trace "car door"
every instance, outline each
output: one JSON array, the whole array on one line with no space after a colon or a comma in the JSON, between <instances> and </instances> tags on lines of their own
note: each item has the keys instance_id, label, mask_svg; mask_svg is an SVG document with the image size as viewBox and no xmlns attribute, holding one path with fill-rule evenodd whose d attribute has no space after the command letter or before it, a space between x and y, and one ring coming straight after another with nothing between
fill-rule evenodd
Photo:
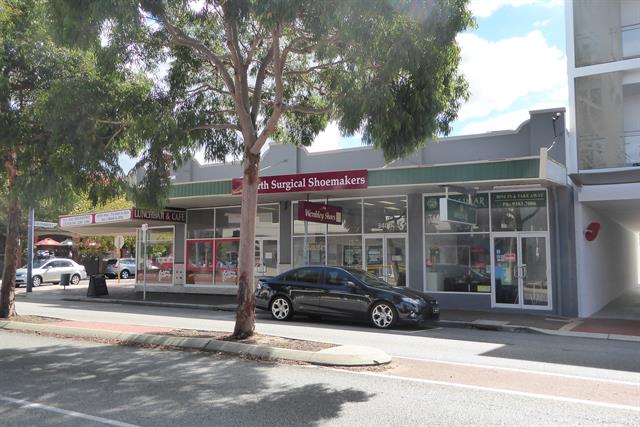
<instances>
[{"instance_id":1,"label":"car door","mask_svg":"<svg viewBox=\"0 0 640 427\"><path fill-rule=\"evenodd\" d=\"M371 298L364 286L360 285L358 281L347 272L341 269L328 267L325 270L323 290L318 296L318 303L319 309L323 315L358 320L366 318L369 305Z\"/></svg>"},{"instance_id":2,"label":"car door","mask_svg":"<svg viewBox=\"0 0 640 427\"><path fill-rule=\"evenodd\" d=\"M54 260L48 263L45 267L45 271L43 281L48 282L54 282L60 280L61 271L64 269L60 265L60 261Z\"/></svg>"},{"instance_id":3,"label":"car door","mask_svg":"<svg viewBox=\"0 0 640 427\"><path fill-rule=\"evenodd\" d=\"M59 260L60 266L60 274L71 274L70 279L73 274L77 272L77 269L71 261L67 260L61 260L60 262Z\"/></svg>"},{"instance_id":4,"label":"car door","mask_svg":"<svg viewBox=\"0 0 640 427\"><path fill-rule=\"evenodd\" d=\"M317 305L318 299L318 295L321 291L321 285L323 270L321 267L303 267L293 271L289 274L285 275L286 282L284 283L290 290L290 295L294 310L299 313L317 313L318 309Z\"/></svg>"}]
</instances>

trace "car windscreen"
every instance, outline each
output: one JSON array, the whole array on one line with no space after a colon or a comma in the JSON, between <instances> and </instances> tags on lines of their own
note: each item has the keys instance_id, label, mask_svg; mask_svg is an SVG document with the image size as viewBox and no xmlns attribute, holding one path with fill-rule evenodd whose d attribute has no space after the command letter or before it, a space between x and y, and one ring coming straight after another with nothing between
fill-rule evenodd
<instances>
[{"instance_id":1,"label":"car windscreen","mask_svg":"<svg viewBox=\"0 0 640 427\"><path fill-rule=\"evenodd\" d=\"M379 278L372 274L363 270L355 269L344 269L351 274L357 279L369 286L380 288L392 288L392 285Z\"/></svg>"}]
</instances>

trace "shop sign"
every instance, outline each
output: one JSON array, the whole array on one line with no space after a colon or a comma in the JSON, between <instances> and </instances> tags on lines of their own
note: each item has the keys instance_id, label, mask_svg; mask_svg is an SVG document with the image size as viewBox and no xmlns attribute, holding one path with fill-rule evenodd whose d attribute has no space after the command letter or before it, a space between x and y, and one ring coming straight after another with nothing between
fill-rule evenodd
<instances>
[{"instance_id":1,"label":"shop sign","mask_svg":"<svg viewBox=\"0 0 640 427\"><path fill-rule=\"evenodd\" d=\"M94 223L99 224L104 223L124 221L131 219L131 209L126 209L122 210L105 212L102 212L94 214Z\"/></svg>"},{"instance_id":2,"label":"shop sign","mask_svg":"<svg viewBox=\"0 0 640 427\"><path fill-rule=\"evenodd\" d=\"M86 214L82 215L70 216L65 217L61 217L59 220L60 227L77 226L89 225L93 223L93 214Z\"/></svg>"},{"instance_id":3,"label":"shop sign","mask_svg":"<svg viewBox=\"0 0 640 427\"><path fill-rule=\"evenodd\" d=\"M489 209L489 200L488 193L478 193L478 194L471 196L471 203L475 208L480 209L484 208ZM438 212L440 209L440 196L434 196L432 197L427 197L425 200L425 207L426 211L431 212ZM449 194L448 199L459 201L465 203L469 203L469 196L465 195L458 195L460 194L453 195Z\"/></svg>"},{"instance_id":4,"label":"shop sign","mask_svg":"<svg viewBox=\"0 0 640 427\"><path fill-rule=\"evenodd\" d=\"M308 202L309 201L300 201L298 204L297 220L338 225L342 224L342 209L341 207L324 204Z\"/></svg>"},{"instance_id":5,"label":"shop sign","mask_svg":"<svg viewBox=\"0 0 640 427\"><path fill-rule=\"evenodd\" d=\"M355 189L366 189L368 186L368 170L350 170L352 171L329 172L325 172L261 177L258 187L258 194L281 193L310 192ZM232 181L232 195L240 195L242 192L242 178L234 178Z\"/></svg>"},{"instance_id":6,"label":"shop sign","mask_svg":"<svg viewBox=\"0 0 640 427\"><path fill-rule=\"evenodd\" d=\"M448 198L440 198L440 220L456 223L470 225L476 225L477 221L477 213L475 205Z\"/></svg>"},{"instance_id":7,"label":"shop sign","mask_svg":"<svg viewBox=\"0 0 640 427\"><path fill-rule=\"evenodd\" d=\"M59 225L57 223L53 222L38 221L34 221L34 227L38 228L51 229L55 228Z\"/></svg>"},{"instance_id":8,"label":"shop sign","mask_svg":"<svg viewBox=\"0 0 640 427\"><path fill-rule=\"evenodd\" d=\"M134 208L132 211L132 218L134 219L163 221L181 223L186 223L186 211L174 211L170 210L156 211L150 211L142 209Z\"/></svg>"},{"instance_id":9,"label":"shop sign","mask_svg":"<svg viewBox=\"0 0 640 427\"><path fill-rule=\"evenodd\" d=\"M546 198L546 193L543 189L539 191L528 191L508 192L492 193L492 208L525 208L530 207L532 208L545 207L547 203Z\"/></svg>"}]
</instances>

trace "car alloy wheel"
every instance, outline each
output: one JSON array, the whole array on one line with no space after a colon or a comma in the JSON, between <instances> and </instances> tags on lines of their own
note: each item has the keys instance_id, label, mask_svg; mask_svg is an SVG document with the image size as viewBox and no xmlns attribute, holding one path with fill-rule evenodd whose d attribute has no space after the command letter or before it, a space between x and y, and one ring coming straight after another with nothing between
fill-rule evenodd
<instances>
[{"instance_id":1,"label":"car alloy wheel","mask_svg":"<svg viewBox=\"0 0 640 427\"><path fill-rule=\"evenodd\" d=\"M78 285L80 281L80 276L76 274L72 276L71 281L70 281L72 285Z\"/></svg>"},{"instance_id":2,"label":"car alloy wheel","mask_svg":"<svg viewBox=\"0 0 640 427\"><path fill-rule=\"evenodd\" d=\"M383 302L377 304L372 308L371 313L371 320L374 325L379 328L388 328L394 324L396 317L394 309L389 303Z\"/></svg>"},{"instance_id":3,"label":"car alloy wheel","mask_svg":"<svg viewBox=\"0 0 640 427\"><path fill-rule=\"evenodd\" d=\"M43 280L39 277L41 276L33 276L32 281L32 286L34 287L38 287L41 285L42 281Z\"/></svg>"},{"instance_id":4,"label":"car alloy wheel","mask_svg":"<svg viewBox=\"0 0 640 427\"><path fill-rule=\"evenodd\" d=\"M120 277L123 279L128 279L129 277L129 272L127 270L123 270L120 274Z\"/></svg>"},{"instance_id":5,"label":"car alloy wheel","mask_svg":"<svg viewBox=\"0 0 640 427\"><path fill-rule=\"evenodd\" d=\"M271 306L271 313L274 319L279 320L286 320L290 318L292 314L292 310L290 301L284 297L278 296L272 301Z\"/></svg>"}]
</instances>

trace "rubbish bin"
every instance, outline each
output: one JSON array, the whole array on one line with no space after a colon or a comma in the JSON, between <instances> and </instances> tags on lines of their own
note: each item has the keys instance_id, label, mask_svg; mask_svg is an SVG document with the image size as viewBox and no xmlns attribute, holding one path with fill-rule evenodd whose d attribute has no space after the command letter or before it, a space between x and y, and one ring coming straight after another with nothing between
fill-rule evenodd
<instances>
[{"instance_id":1,"label":"rubbish bin","mask_svg":"<svg viewBox=\"0 0 640 427\"><path fill-rule=\"evenodd\" d=\"M101 296L108 295L108 291L106 283L106 279L104 275L100 274L90 276L89 285L87 289L87 297L97 297Z\"/></svg>"},{"instance_id":2,"label":"rubbish bin","mask_svg":"<svg viewBox=\"0 0 640 427\"><path fill-rule=\"evenodd\" d=\"M70 280L71 274L69 273L63 273L65 274L61 274L61 278L60 283L61 286L65 287L70 285Z\"/></svg>"}]
</instances>

